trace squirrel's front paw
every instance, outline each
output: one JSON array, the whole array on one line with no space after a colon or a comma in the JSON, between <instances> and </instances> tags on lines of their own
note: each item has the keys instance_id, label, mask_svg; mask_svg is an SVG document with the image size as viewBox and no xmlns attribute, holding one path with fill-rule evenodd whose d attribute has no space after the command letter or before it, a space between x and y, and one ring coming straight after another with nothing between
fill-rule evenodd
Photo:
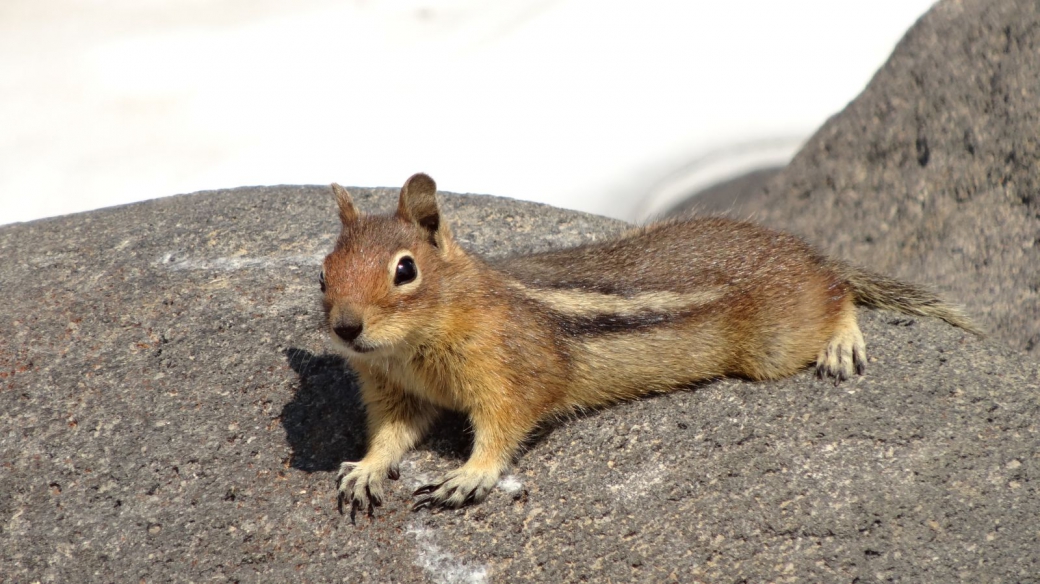
<instances>
[{"instance_id":1,"label":"squirrel's front paw","mask_svg":"<svg viewBox=\"0 0 1040 584\"><path fill-rule=\"evenodd\" d=\"M338 510L343 515L345 505L350 507L351 520L353 521L358 510L366 509L370 517L374 514L374 508L382 505L385 478L397 479L399 474L395 466L388 469L374 468L362 462L345 462L341 464L338 479Z\"/></svg>"},{"instance_id":2,"label":"squirrel's front paw","mask_svg":"<svg viewBox=\"0 0 1040 584\"><path fill-rule=\"evenodd\" d=\"M464 466L445 475L441 481L423 486L414 492L413 496L420 497L413 507L413 512L425 508L457 508L465 505L482 501L490 492L498 481L499 473L491 471L470 470Z\"/></svg>"}]
</instances>

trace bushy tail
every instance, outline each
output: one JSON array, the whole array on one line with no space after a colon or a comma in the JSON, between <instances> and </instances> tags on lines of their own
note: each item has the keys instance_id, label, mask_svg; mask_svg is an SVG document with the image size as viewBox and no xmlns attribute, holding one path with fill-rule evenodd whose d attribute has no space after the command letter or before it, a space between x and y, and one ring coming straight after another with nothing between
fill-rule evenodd
<instances>
[{"instance_id":1,"label":"bushy tail","mask_svg":"<svg viewBox=\"0 0 1040 584\"><path fill-rule=\"evenodd\" d=\"M874 308L891 310L911 315L938 318L952 325L968 331L981 338L985 336L981 329L976 326L960 307L946 303L939 296L922 288L840 262L834 262L833 267L851 286L856 304Z\"/></svg>"}]
</instances>

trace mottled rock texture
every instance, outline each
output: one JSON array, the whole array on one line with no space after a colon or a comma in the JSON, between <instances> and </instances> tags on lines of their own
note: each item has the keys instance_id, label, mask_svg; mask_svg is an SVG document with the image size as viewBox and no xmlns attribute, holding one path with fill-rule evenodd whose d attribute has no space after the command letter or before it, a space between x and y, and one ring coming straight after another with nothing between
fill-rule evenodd
<instances>
[{"instance_id":1,"label":"mottled rock texture","mask_svg":"<svg viewBox=\"0 0 1040 584\"><path fill-rule=\"evenodd\" d=\"M940 2L913 27L863 93L816 133L787 167L762 188L747 190L731 205L713 206L803 235L826 251L897 276L932 285L965 304L998 339L1032 353L1040 342L1040 4L1034 0L964 0Z\"/></svg>"}]
</instances>

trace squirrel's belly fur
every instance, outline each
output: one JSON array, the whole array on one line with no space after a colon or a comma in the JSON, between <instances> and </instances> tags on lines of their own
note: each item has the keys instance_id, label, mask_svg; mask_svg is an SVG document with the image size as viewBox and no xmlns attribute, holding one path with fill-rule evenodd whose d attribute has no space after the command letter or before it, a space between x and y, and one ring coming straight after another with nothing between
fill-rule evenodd
<instances>
[{"instance_id":1,"label":"squirrel's belly fur","mask_svg":"<svg viewBox=\"0 0 1040 584\"><path fill-rule=\"evenodd\" d=\"M439 215L432 178L417 174L405 184L395 216L362 217L344 189L335 185L343 231L321 274L325 310L334 342L358 372L368 425L370 447L363 461L343 464L339 480L340 501L354 509L381 504L384 477L396 475L396 462L426 433L438 407L466 412L474 428L474 450L467 463L437 483L420 489L418 506L457 506L485 498L525 437L544 419L729 375L758 380L790 376L815 362L818 373L840 380L864 370L866 348L856 320L856 304L939 318L976 333L970 321L957 309L925 290L826 258L798 238L747 223L718 218L668 221L633 230L612 241L487 263L459 248Z\"/></svg>"}]
</instances>

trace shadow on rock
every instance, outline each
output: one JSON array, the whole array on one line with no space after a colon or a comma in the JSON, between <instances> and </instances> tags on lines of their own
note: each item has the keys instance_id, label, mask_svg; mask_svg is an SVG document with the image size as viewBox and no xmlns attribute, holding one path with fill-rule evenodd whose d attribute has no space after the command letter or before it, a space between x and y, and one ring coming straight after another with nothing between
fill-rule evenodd
<instances>
[{"instance_id":1,"label":"shadow on rock","mask_svg":"<svg viewBox=\"0 0 1040 584\"><path fill-rule=\"evenodd\" d=\"M299 376L300 386L293 398L282 409L281 420L292 452L291 467L307 472L338 470L340 463L346 460L359 460L365 452L365 418L356 377L340 356L328 354L316 355L303 349L291 348L284 351L289 365Z\"/></svg>"},{"instance_id":2,"label":"shadow on rock","mask_svg":"<svg viewBox=\"0 0 1040 584\"><path fill-rule=\"evenodd\" d=\"M283 407L281 419L292 452L291 468L307 472L338 472L341 462L361 460L366 450L366 430L364 409L356 375L343 358L333 354L317 355L301 348L288 348L285 353L289 366L299 375L300 385L293 399ZM417 449L431 451L440 457L460 461L467 459L472 451L473 431L466 414L444 410ZM528 436L516 456L521 457L556 430L562 420L552 420L544 423ZM567 418L595 418L601 414L599 408L571 415ZM698 391L705 383L697 383L689 386L688 391Z\"/></svg>"},{"instance_id":3,"label":"shadow on rock","mask_svg":"<svg viewBox=\"0 0 1040 584\"><path fill-rule=\"evenodd\" d=\"M333 354L317 355L301 348L288 348L285 353L289 366L299 375L300 385L293 399L283 407L281 419L292 452L291 467L306 472L325 472L338 471L341 462L359 460L365 455L366 433L364 409L360 397L357 377L343 358ZM419 448L428 449L442 457L462 460L467 458L472 448L472 430L464 414L447 411L440 416Z\"/></svg>"}]
</instances>

